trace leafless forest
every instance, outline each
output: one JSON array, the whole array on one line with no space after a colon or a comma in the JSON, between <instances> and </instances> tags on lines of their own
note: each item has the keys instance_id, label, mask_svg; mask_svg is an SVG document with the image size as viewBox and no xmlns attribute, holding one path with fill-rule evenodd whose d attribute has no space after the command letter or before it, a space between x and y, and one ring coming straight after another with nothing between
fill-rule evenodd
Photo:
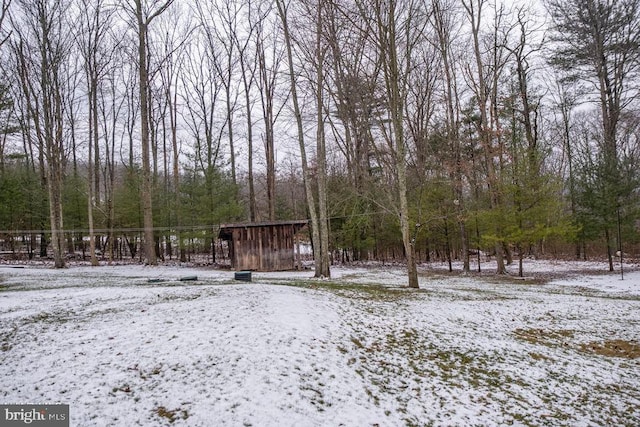
<instances>
[{"instance_id":1,"label":"leafless forest","mask_svg":"<svg viewBox=\"0 0 640 427\"><path fill-rule=\"evenodd\" d=\"M0 37L0 249L5 259L51 258L59 268L71 257L84 257L93 264L130 258L152 264L169 259L185 261L203 253L213 263L222 248L216 236L220 223L310 219L308 239L313 243L316 275L328 276L331 262L368 260L401 261L407 264L409 286L417 287L417 262L458 260L469 271L470 258L488 253L497 260L497 273L505 272L505 264L533 256L607 259L612 270L618 255L634 256L639 249L640 111L638 107L640 55L640 0L546 0L542 2L470 0L253 0L249 1L97 0L2 0Z\"/></svg>"}]
</instances>

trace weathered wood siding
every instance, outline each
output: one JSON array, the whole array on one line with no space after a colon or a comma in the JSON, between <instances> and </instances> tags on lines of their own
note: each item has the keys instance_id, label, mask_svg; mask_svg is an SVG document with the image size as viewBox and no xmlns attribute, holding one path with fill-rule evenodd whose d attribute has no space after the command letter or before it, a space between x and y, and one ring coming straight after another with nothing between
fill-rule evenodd
<instances>
[{"instance_id":1,"label":"weathered wood siding","mask_svg":"<svg viewBox=\"0 0 640 427\"><path fill-rule=\"evenodd\" d=\"M225 228L224 232L225 240L229 240L229 250L233 268L237 271L245 270L264 271L272 271L291 270L295 268L295 234L303 226L299 224L276 224L236 226Z\"/></svg>"}]
</instances>

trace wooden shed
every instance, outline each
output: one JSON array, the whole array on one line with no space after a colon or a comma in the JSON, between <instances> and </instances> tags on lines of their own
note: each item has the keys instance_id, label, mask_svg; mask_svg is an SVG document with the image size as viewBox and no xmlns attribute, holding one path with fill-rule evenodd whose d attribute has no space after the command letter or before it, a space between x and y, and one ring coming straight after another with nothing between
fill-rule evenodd
<instances>
[{"instance_id":1,"label":"wooden shed","mask_svg":"<svg viewBox=\"0 0 640 427\"><path fill-rule=\"evenodd\" d=\"M296 268L296 258L295 254L296 234L308 224L308 220L297 220L293 221L279 221L226 224L220 225L219 238L228 241L231 266L237 271L245 270L262 271L274 271L291 270Z\"/></svg>"}]
</instances>

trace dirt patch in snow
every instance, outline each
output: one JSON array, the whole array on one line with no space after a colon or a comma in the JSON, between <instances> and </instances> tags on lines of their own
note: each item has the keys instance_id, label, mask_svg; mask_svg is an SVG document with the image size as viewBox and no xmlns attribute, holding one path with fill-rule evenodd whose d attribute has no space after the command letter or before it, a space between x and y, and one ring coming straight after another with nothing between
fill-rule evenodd
<instances>
[{"instance_id":1,"label":"dirt patch in snow","mask_svg":"<svg viewBox=\"0 0 640 427\"><path fill-rule=\"evenodd\" d=\"M640 344L637 342L619 339L615 339L613 340L609 340L602 342L591 342L580 345L580 348L583 352L596 354L601 356L612 357L618 357L630 359L635 359L640 358Z\"/></svg>"},{"instance_id":2,"label":"dirt patch in snow","mask_svg":"<svg viewBox=\"0 0 640 427\"><path fill-rule=\"evenodd\" d=\"M152 411L159 417L168 420L170 423L174 423L176 420L181 419L186 420L189 416L187 411L179 408L171 410L163 406L159 406Z\"/></svg>"}]
</instances>

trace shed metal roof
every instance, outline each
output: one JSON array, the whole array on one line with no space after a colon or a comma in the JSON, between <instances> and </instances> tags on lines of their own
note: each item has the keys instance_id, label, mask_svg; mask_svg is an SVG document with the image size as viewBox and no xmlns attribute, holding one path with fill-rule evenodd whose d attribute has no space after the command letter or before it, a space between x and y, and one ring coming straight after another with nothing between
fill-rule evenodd
<instances>
[{"instance_id":1,"label":"shed metal roof","mask_svg":"<svg viewBox=\"0 0 640 427\"><path fill-rule=\"evenodd\" d=\"M309 220L303 219L305 220L287 220L269 221L247 222L221 224L219 230L219 238L225 239L223 238L230 236L229 232L233 229L241 228L260 227L265 227L282 225L283 226L292 225L296 225L303 226L308 224Z\"/></svg>"}]
</instances>

